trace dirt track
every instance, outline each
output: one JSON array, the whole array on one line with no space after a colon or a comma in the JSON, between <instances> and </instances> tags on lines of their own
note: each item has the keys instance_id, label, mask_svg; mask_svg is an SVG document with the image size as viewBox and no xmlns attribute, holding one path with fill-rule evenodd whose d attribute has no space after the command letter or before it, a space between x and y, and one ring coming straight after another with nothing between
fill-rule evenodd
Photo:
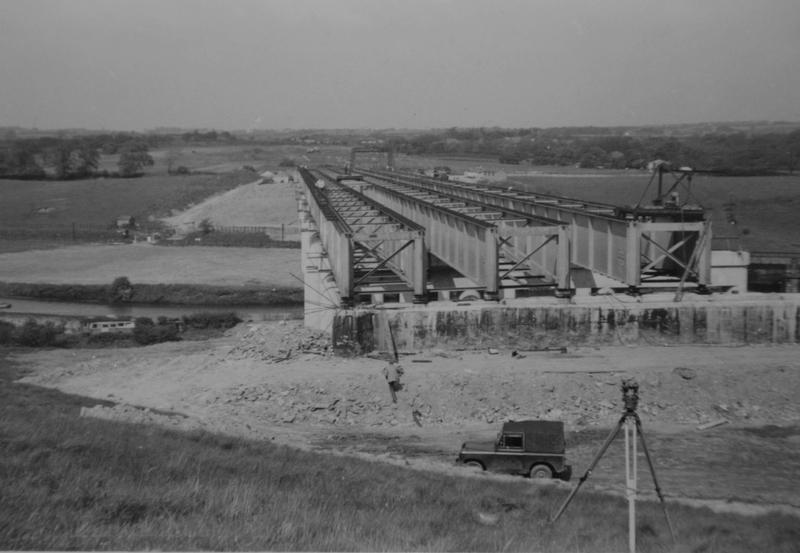
<instances>
[{"instance_id":1,"label":"dirt track","mask_svg":"<svg viewBox=\"0 0 800 553\"><path fill-rule=\"evenodd\" d=\"M566 352L526 352L512 357L511 352L428 352L403 356L405 388L392 405L381 371L383 361L369 358L341 359L327 353L325 339L303 329L298 322L240 325L225 337L211 341L164 344L138 349L52 351L19 355L19 361L34 371L25 381L119 403L116 409L93 408L84 414L131 421L160 423L181 428L202 428L255 439L273 440L303 447L352 454L434 470L454 471L453 461L462 441L495 436L501 420L546 417L565 421L568 429L568 454L577 476L582 474L622 412L620 379L634 376L641 385L640 413L662 487L670 498L713 500L752 511L758 506L792 507L800 513L800 496L795 479L800 466L800 408L794 395L800 386L796 346L748 347L636 347L582 348ZM606 454L585 487L620 492L624 481L622 437ZM641 489L652 490L643 459L640 471ZM725 425L699 431L698 425L725 420ZM421 425L414 424L413 410L419 412ZM161 410L146 411L129 405Z\"/></svg>"}]
</instances>

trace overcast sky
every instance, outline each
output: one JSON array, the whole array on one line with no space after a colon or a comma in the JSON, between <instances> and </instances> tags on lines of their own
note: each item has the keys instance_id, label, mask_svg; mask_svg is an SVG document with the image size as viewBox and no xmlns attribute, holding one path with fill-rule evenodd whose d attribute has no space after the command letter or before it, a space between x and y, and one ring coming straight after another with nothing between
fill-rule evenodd
<instances>
[{"instance_id":1,"label":"overcast sky","mask_svg":"<svg viewBox=\"0 0 800 553\"><path fill-rule=\"evenodd\" d=\"M227 129L270 128L424 128L458 126L544 127L586 125L630 125L753 120L800 120L800 0L124 0L0 0L0 126L137 130L163 126Z\"/></svg>"}]
</instances>

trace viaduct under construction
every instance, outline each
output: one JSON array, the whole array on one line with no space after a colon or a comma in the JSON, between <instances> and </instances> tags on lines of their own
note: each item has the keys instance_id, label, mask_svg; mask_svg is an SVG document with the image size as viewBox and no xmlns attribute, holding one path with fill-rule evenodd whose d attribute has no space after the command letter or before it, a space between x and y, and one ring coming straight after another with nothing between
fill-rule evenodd
<instances>
[{"instance_id":1,"label":"viaduct under construction","mask_svg":"<svg viewBox=\"0 0 800 553\"><path fill-rule=\"evenodd\" d=\"M482 347L536 348L580 344L652 340L688 343L744 341L798 341L797 306L791 302L755 309L736 301L746 289L746 252L711 252L712 227L703 207L679 203L674 186L662 187L660 171L658 192L648 205L622 207L486 184L467 184L392 170L391 155L385 170L356 166L355 150L343 173L329 167L300 168L303 186L300 202L307 325L332 331L334 342L365 350ZM691 177L691 171L678 172L675 183Z\"/></svg>"}]
</instances>

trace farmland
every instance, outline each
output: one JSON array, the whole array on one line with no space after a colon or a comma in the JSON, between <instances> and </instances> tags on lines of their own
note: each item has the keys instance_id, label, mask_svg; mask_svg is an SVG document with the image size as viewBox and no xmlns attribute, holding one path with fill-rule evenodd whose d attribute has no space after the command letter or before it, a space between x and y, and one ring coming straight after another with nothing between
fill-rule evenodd
<instances>
[{"instance_id":1,"label":"farmland","mask_svg":"<svg viewBox=\"0 0 800 553\"><path fill-rule=\"evenodd\" d=\"M220 193L255 179L253 173L239 172L226 175L148 176L136 179L94 179L75 181L26 181L0 180L0 194L4 200L0 204L0 229L29 230L32 235L55 229L71 230L72 225L102 229L113 226L117 217L123 215L134 216L143 226L154 225L157 218L167 216L178 210L184 209L212 195Z\"/></svg>"},{"instance_id":2,"label":"farmland","mask_svg":"<svg viewBox=\"0 0 800 553\"><path fill-rule=\"evenodd\" d=\"M155 163L141 179L97 179L57 182L0 180L0 230L5 229L5 237L13 228L17 238L49 238L58 230L63 238L72 236L73 230L106 230L118 215L133 215L140 225L158 227L158 219L171 216L198 204L205 199L257 180L256 171L278 168L281 162L290 159L299 163L343 165L349 154L346 147L327 146L312 154L301 146L262 146L240 145L178 146L152 152ZM800 222L795 214L800 198L800 176L766 177L730 177L695 175L690 193L682 186L678 188L681 199L709 208L714 226L715 247L751 250L791 250L799 248ZM495 158L414 156L396 155L398 168L410 170L446 165L458 173L477 168L508 173L506 184L533 192L548 193L621 205L633 205L653 199L656 186L648 172L635 170L605 170L499 164ZM262 225L279 225L287 222L284 207L267 214ZM361 154L357 162L366 165L381 163L386 154ZM167 169L182 166L195 173L188 175L167 175ZM113 167L116 156L103 156L101 167ZM667 175L665 186L673 180Z\"/></svg>"},{"instance_id":3,"label":"farmland","mask_svg":"<svg viewBox=\"0 0 800 553\"><path fill-rule=\"evenodd\" d=\"M246 145L228 146L197 146L177 147L150 152L155 162L143 177L130 179L116 178L101 178L61 181L36 181L0 180L0 237L25 240L50 239L87 241L109 240L115 236L107 231L121 215L133 216L143 230L157 230L162 227L159 219L174 215L207 199L259 179L258 172L277 169L282 161L290 159L306 163L305 148L294 146L263 147ZM113 169L118 156L106 156L100 158L100 169ZM191 174L168 174L169 167L185 167ZM281 220L274 221L278 226L285 221L286 209L281 206ZM270 225L274 222L266 220L258 223L237 223ZM8 243L6 251L18 250Z\"/></svg>"},{"instance_id":4,"label":"farmland","mask_svg":"<svg viewBox=\"0 0 800 553\"><path fill-rule=\"evenodd\" d=\"M225 290L239 295L257 289L296 292L302 286L291 274L300 274L299 253L280 241L285 233L287 240L298 240L295 192L292 184L257 184L260 170L275 169L292 150L285 148L264 149L241 147L202 147L153 152L156 163L145 177L129 179L104 178L63 181L26 181L0 180L0 254L4 254L0 269L0 282L54 285L46 297L74 297L73 285L106 285L121 274L157 292L159 285L192 287L195 302L204 297L211 303ZM176 247L156 247L142 244L123 245L114 223L120 215L134 216L140 235L175 227L182 234L198 231L198 223L207 218L215 225L267 227L274 222L268 237L263 234L221 233L167 241ZM166 173L166 156L200 174L172 175ZM171 288L160 301L185 302L185 295ZM14 286L12 293L42 297L43 290ZM207 244L229 246L224 248L196 247ZM202 291L203 286L213 287L212 291Z\"/></svg>"}]
</instances>

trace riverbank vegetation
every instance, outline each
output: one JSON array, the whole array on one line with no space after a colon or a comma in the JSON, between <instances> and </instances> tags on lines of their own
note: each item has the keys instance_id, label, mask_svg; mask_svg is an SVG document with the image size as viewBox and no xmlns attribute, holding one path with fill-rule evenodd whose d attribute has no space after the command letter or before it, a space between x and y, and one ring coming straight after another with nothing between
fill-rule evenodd
<instances>
[{"instance_id":1,"label":"riverbank vegetation","mask_svg":"<svg viewBox=\"0 0 800 553\"><path fill-rule=\"evenodd\" d=\"M280 306L299 305L303 303L303 290L299 287L260 287L244 288L220 286L184 284L148 284L134 283L131 295L126 303L139 304L217 306L221 305L242 306ZM0 297L9 298L24 298L48 301L61 301L95 303L107 303L112 294L110 285L74 284L52 284L0 282Z\"/></svg>"},{"instance_id":2,"label":"riverbank vegetation","mask_svg":"<svg viewBox=\"0 0 800 553\"><path fill-rule=\"evenodd\" d=\"M0 319L0 346L11 346L33 348L83 348L128 347L147 345L169 341L210 339L219 336L242 321L236 313L199 312L178 318L159 317L155 320L148 317L136 317L133 328L114 329L104 332L91 331L87 325L93 321L110 322L109 318L86 319L82 321L80 331L68 331L65 324L52 321L40 322L32 318L27 319L21 325ZM130 321L129 317L113 321Z\"/></svg>"},{"instance_id":3,"label":"riverbank vegetation","mask_svg":"<svg viewBox=\"0 0 800 553\"><path fill-rule=\"evenodd\" d=\"M55 550L190 550L379 551L600 551L625 550L627 542L627 508L623 499L586 492L578 496L557 524L548 523L550 515L567 494L565 488L518 479L493 479L453 467L453 474L412 470L398 465L320 453L201 432L182 433L154 427L79 417L81 409L106 402L12 382L24 369L0 351L0 549ZM670 512L679 542L673 547L658 503L643 501L637 505L639 552L675 550L736 553L756 550L793 552L800 537L794 517L775 514L749 517L669 504Z\"/></svg>"}]
</instances>

